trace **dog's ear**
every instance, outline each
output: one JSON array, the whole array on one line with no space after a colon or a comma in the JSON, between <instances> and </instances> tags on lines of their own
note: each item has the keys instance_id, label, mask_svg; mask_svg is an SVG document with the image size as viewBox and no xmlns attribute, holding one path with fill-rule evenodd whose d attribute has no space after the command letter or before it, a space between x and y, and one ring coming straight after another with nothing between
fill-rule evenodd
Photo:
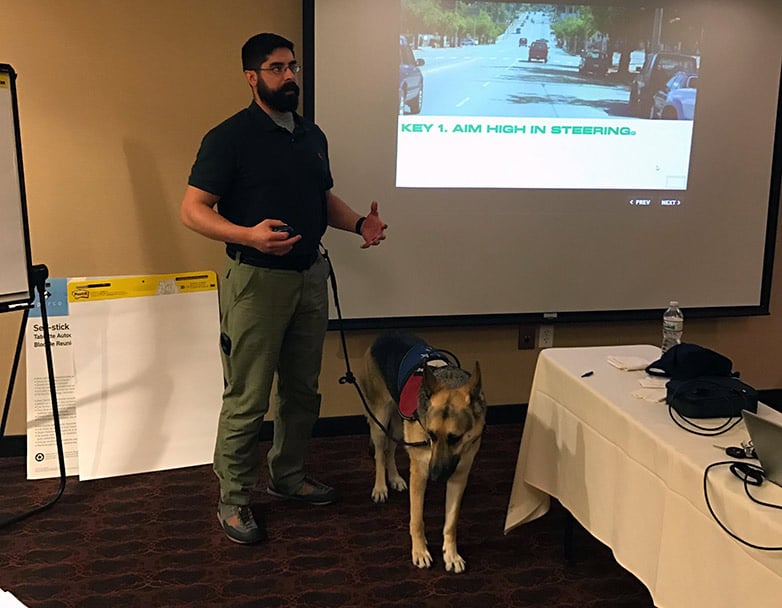
<instances>
[{"instance_id":1,"label":"dog's ear","mask_svg":"<svg viewBox=\"0 0 782 608\"><path fill-rule=\"evenodd\" d=\"M477 395L481 393L482 389L481 375L480 366L478 361L476 361L468 384L471 395Z\"/></svg>"},{"instance_id":2,"label":"dog's ear","mask_svg":"<svg viewBox=\"0 0 782 608\"><path fill-rule=\"evenodd\" d=\"M429 406L431 396L437 391L442 389L443 385L435 375L432 367L426 364L423 367L423 375L421 384L418 395L418 412L420 416L425 416Z\"/></svg>"},{"instance_id":3,"label":"dog's ear","mask_svg":"<svg viewBox=\"0 0 782 608\"><path fill-rule=\"evenodd\" d=\"M470 401L472 405L474 416L480 416L485 412L486 408L485 398L482 391L482 384L480 366L477 360L476 362L468 384L470 395Z\"/></svg>"},{"instance_id":4,"label":"dog's ear","mask_svg":"<svg viewBox=\"0 0 782 608\"><path fill-rule=\"evenodd\" d=\"M426 393L427 397L431 397L436 392L443 389L442 382L436 377L432 366L425 364L423 367L423 376L421 388L422 392Z\"/></svg>"}]
</instances>

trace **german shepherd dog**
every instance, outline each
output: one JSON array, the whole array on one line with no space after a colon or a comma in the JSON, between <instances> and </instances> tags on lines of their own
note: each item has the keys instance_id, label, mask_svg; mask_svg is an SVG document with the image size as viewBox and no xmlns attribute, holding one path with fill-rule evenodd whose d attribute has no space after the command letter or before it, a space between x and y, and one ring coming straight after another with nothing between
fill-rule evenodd
<instances>
[{"instance_id":1,"label":"german shepherd dog","mask_svg":"<svg viewBox=\"0 0 782 608\"><path fill-rule=\"evenodd\" d=\"M420 387L417 392L417 409L413 415L404 417L399 413L400 389L397 382L400 364L415 346L425 344L422 339L411 334L382 334L365 353L363 370L357 378L369 411L387 429L387 433L368 415L375 460L375 480L371 495L374 502L381 503L388 499L388 485L400 492L408 487L396 468L395 455L397 442L402 435L410 462L410 534L412 541L412 563L419 568L429 568L432 562L425 535L423 513L425 493L428 479L447 482L443 536L443 556L446 571L464 572L466 563L457 550L457 523L462 499L473 462L480 445L485 422L486 404L481 385L480 367L476 361L472 374L445 360L435 362L426 360L419 369Z\"/></svg>"}]
</instances>

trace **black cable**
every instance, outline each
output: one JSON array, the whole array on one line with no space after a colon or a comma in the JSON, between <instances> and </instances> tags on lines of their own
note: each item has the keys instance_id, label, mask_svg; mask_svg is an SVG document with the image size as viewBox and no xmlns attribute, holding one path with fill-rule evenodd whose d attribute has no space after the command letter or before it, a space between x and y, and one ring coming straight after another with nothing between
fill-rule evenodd
<instances>
[{"instance_id":1,"label":"black cable","mask_svg":"<svg viewBox=\"0 0 782 608\"><path fill-rule=\"evenodd\" d=\"M754 502L759 505L764 506L770 508L782 510L782 505L767 502L760 500L752 495L749 490L749 486L755 484L750 484L745 480L744 487L746 495ZM761 467L757 467L761 472L763 471ZM750 466L755 466L753 465L747 465Z\"/></svg>"},{"instance_id":2,"label":"black cable","mask_svg":"<svg viewBox=\"0 0 782 608\"><path fill-rule=\"evenodd\" d=\"M717 516L710 502L708 492L708 474L711 469L718 466L732 466L737 464L737 461L718 461L707 466L703 475L703 488L705 501L708 509L711 515L718 525L730 536L739 542L749 547L760 550L769 551L782 551L782 547L770 547L753 544L743 539L726 527ZM763 502L758 500L751 496L748 487L750 484L747 476L743 476L743 481L746 494L756 503L778 509L782 509L782 506ZM748 463L740 463L748 468L761 474L763 473L763 469L755 465Z\"/></svg>"},{"instance_id":3,"label":"black cable","mask_svg":"<svg viewBox=\"0 0 782 608\"><path fill-rule=\"evenodd\" d=\"M700 430L694 430L683 425L676 417L673 412L674 410L671 404L668 404L669 416L677 426L690 433L702 436L716 436L724 434L732 429L741 422L742 418L729 418L718 426L714 427L706 427L698 425L690 419L677 413L685 422Z\"/></svg>"},{"instance_id":4,"label":"black cable","mask_svg":"<svg viewBox=\"0 0 782 608\"><path fill-rule=\"evenodd\" d=\"M686 388L681 384L678 389L674 391L672 395L665 397L668 405L669 416L677 426L690 433L702 436L717 436L728 432L741 422L741 416L735 417L729 417L722 423L714 427L708 427L697 424L690 418L682 415L677 409L676 414L688 424L698 430L685 426L678 420L674 414L673 402L678 394ZM731 391L742 395L746 405L749 405L746 395L739 391ZM714 386L722 386L713 382ZM726 397L725 401L729 401Z\"/></svg>"}]
</instances>

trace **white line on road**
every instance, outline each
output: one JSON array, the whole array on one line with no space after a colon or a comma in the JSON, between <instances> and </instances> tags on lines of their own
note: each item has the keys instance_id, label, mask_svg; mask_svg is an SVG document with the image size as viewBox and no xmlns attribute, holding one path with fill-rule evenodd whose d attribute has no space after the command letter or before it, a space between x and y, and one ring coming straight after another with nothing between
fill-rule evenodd
<instances>
[{"instance_id":1,"label":"white line on road","mask_svg":"<svg viewBox=\"0 0 782 608\"><path fill-rule=\"evenodd\" d=\"M468 98L465 98L457 104L456 105L457 109L459 107L461 107L468 102L469 102L470 98L471 97L466 97Z\"/></svg>"}]
</instances>

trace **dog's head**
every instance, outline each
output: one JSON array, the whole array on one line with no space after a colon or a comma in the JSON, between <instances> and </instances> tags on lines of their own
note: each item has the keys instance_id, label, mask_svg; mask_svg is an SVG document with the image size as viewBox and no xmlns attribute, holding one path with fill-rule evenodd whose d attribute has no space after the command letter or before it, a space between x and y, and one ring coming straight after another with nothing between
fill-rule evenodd
<instances>
[{"instance_id":1,"label":"dog's head","mask_svg":"<svg viewBox=\"0 0 782 608\"><path fill-rule=\"evenodd\" d=\"M431 447L431 456L429 464L429 478L435 481L447 480L455 470L464 452L474 446L480 438L484 425L486 410L486 402L482 391L480 368L477 361L471 374L457 367L431 367L425 364L422 382L418 397L418 416Z\"/></svg>"}]
</instances>

